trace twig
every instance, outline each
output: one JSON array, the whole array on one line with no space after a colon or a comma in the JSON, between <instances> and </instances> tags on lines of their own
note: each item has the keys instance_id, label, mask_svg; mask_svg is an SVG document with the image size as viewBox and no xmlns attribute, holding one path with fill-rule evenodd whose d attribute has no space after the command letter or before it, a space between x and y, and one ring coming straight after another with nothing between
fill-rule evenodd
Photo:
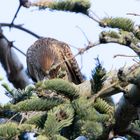
<instances>
[{"instance_id":1,"label":"twig","mask_svg":"<svg viewBox=\"0 0 140 140\"><path fill-rule=\"evenodd\" d=\"M11 23L11 25L13 25L15 18L16 20L17 14L18 14L21 7L21 4L19 4L18 8L15 14ZM11 28L11 27L10 26L10 28Z\"/></svg>"},{"instance_id":2,"label":"twig","mask_svg":"<svg viewBox=\"0 0 140 140\"><path fill-rule=\"evenodd\" d=\"M138 64L140 63L140 61L135 59L131 59Z\"/></svg>"},{"instance_id":3,"label":"twig","mask_svg":"<svg viewBox=\"0 0 140 140\"><path fill-rule=\"evenodd\" d=\"M113 56L113 58L120 57L139 57L136 55L129 55L121 54L117 54Z\"/></svg>"},{"instance_id":4,"label":"twig","mask_svg":"<svg viewBox=\"0 0 140 140\"><path fill-rule=\"evenodd\" d=\"M88 43L90 42L87 36L83 30L77 25L76 28L78 28L82 33L86 39Z\"/></svg>"},{"instance_id":5,"label":"twig","mask_svg":"<svg viewBox=\"0 0 140 140\"><path fill-rule=\"evenodd\" d=\"M94 12L90 10L91 13L95 15L98 19L94 18L89 12L87 15L89 18L100 24L100 19Z\"/></svg>"},{"instance_id":6,"label":"twig","mask_svg":"<svg viewBox=\"0 0 140 140\"><path fill-rule=\"evenodd\" d=\"M12 44L9 46L15 49L25 56L27 55L19 49L15 46L14 47L13 42L11 42L6 38L7 37L2 34L2 37L10 44Z\"/></svg>"},{"instance_id":7,"label":"twig","mask_svg":"<svg viewBox=\"0 0 140 140\"><path fill-rule=\"evenodd\" d=\"M6 123L10 122L11 120L19 114L19 112L15 114L9 119L8 119Z\"/></svg>"},{"instance_id":8,"label":"twig","mask_svg":"<svg viewBox=\"0 0 140 140\"><path fill-rule=\"evenodd\" d=\"M14 21L16 18L20 10L20 9L22 6L28 8L30 7L30 2L27 0L19 0L19 5L17 10L15 14L11 23L12 26L14 22ZM10 26L10 28L11 28L11 27Z\"/></svg>"},{"instance_id":9,"label":"twig","mask_svg":"<svg viewBox=\"0 0 140 140\"><path fill-rule=\"evenodd\" d=\"M0 23L1 27L13 27L28 33L29 34L30 34L35 37L39 39L40 38L42 37L29 30L25 28L20 26L21 25L16 25L14 24L12 25L8 23Z\"/></svg>"},{"instance_id":10,"label":"twig","mask_svg":"<svg viewBox=\"0 0 140 140\"><path fill-rule=\"evenodd\" d=\"M13 44L12 47L18 51L26 57L26 54L15 46Z\"/></svg>"},{"instance_id":11,"label":"twig","mask_svg":"<svg viewBox=\"0 0 140 140\"><path fill-rule=\"evenodd\" d=\"M94 14L96 13L91 10L88 10L99 20L101 20L101 18L96 14Z\"/></svg>"},{"instance_id":12,"label":"twig","mask_svg":"<svg viewBox=\"0 0 140 140\"><path fill-rule=\"evenodd\" d=\"M140 14L132 13L125 13L128 15L139 16L140 16Z\"/></svg>"},{"instance_id":13,"label":"twig","mask_svg":"<svg viewBox=\"0 0 140 140\"><path fill-rule=\"evenodd\" d=\"M22 117L19 123L20 126L24 120L26 115L22 114Z\"/></svg>"}]
</instances>

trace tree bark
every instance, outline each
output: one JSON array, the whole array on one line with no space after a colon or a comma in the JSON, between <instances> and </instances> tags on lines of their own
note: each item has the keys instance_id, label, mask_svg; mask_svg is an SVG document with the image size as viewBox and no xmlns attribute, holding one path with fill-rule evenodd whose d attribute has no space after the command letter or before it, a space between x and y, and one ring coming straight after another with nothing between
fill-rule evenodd
<instances>
[{"instance_id":1,"label":"tree bark","mask_svg":"<svg viewBox=\"0 0 140 140\"><path fill-rule=\"evenodd\" d=\"M15 88L19 88L22 89L30 83L29 78L23 69L23 65L22 64L19 60L17 56L12 47L12 43L9 42L4 36L2 32L1 26L0 28L0 61L3 67L6 72L8 80L13 84Z\"/></svg>"}]
</instances>

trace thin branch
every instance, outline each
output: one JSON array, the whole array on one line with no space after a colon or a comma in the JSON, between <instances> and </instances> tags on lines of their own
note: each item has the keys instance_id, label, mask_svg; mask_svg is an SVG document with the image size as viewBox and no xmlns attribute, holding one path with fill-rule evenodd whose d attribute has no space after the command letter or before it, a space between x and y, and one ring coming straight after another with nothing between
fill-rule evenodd
<instances>
[{"instance_id":1,"label":"thin branch","mask_svg":"<svg viewBox=\"0 0 140 140\"><path fill-rule=\"evenodd\" d=\"M120 57L139 57L136 55L129 55L121 54L117 54L113 56L113 58Z\"/></svg>"},{"instance_id":2,"label":"thin branch","mask_svg":"<svg viewBox=\"0 0 140 140\"><path fill-rule=\"evenodd\" d=\"M76 28L78 28L82 33L86 39L88 43L90 42L87 36L83 30L77 25Z\"/></svg>"},{"instance_id":3,"label":"thin branch","mask_svg":"<svg viewBox=\"0 0 140 140\"><path fill-rule=\"evenodd\" d=\"M31 4L28 0L19 0L19 5L17 10L15 14L11 23L12 26L14 22L14 21L16 18L19 12L21 7L23 6L24 7L29 8Z\"/></svg>"},{"instance_id":4,"label":"thin branch","mask_svg":"<svg viewBox=\"0 0 140 140\"><path fill-rule=\"evenodd\" d=\"M10 122L10 121L18 115L19 115L19 112L15 114L10 118L8 119L6 123Z\"/></svg>"},{"instance_id":5,"label":"thin branch","mask_svg":"<svg viewBox=\"0 0 140 140\"><path fill-rule=\"evenodd\" d=\"M21 3L18 7L18 8L15 14L11 23L11 27L14 23L15 18L16 20L17 14L18 14L21 7Z\"/></svg>"},{"instance_id":6,"label":"thin branch","mask_svg":"<svg viewBox=\"0 0 140 140\"><path fill-rule=\"evenodd\" d=\"M2 34L1 36L10 44L11 43L11 47L15 49L25 56L27 55L19 49L17 47L13 45L13 42L11 42L7 39L7 37Z\"/></svg>"},{"instance_id":7,"label":"thin branch","mask_svg":"<svg viewBox=\"0 0 140 140\"><path fill-rule=\"evenodd\" d=\"M127 15L139 16L140 16L140 14L132 13L127 13Z\"/></svg>"},{"instance_id":8,"label":"thin branch","mask_svg":"<svg viewBox=\"0 0 140 140\"><path fill-rule=\"evenodd\" d=\"M12 48L16 49L18 51L26 57L26 54L15 46L13 45L12 44Z\"/></svg>"},{"instance_id":9,"label":"thin branch","mask_svg":"<svg viewBox=\"0 0 140 140\"><path fill-rule=\"evenodd\" d=\"M42 37L29 30L25 28L20 26L21 25L16 25L14 24L12 25L8 23L0 23L1 27L11 27L16 28L25 32L29 34L30 34L38 39Z\"/></svg>"},{"instance_id":10,"label":"thin branch","mask_svg":"<svg viewBox=\"0 0 140 140\"><path fill-rule=\"evenodd\" d=\"M94 21L100 24L100 19L92 10L88 10L88 12L87 16ZM93 15L96 17L95 19L93 16ZM97 19L96 20L96 18L97 18Z\"/></svg>"},{"instance_id":11,"label":"thin branch","mask_svg":"<svg viewBox=\"0 0 140 140\"><path fill-rule=\"evenodd\" d=\"M100 24L101 23L100 20L95 19L94 17L88 14L87 16L94 21Z\"/></svg>"}]
</instances>

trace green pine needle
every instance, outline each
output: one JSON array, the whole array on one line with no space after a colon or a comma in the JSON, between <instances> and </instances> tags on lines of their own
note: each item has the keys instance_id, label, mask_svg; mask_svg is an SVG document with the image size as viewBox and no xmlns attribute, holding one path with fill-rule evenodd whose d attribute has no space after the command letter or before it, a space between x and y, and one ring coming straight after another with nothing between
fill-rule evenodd
<instances>
[{"instance_id":1,"label":"green pine needle","mask_svg":"<svg viewBox=\"0 0 140 140\"><path fill-rule=\"evenodd\" d=\"M48 112L48 116L46 121L45 124L45 134L48 136L54 136L55 134L59 134L59 133L61 130L63 128L71 125L74 118L74 111L71 105L69 104L65 104L58 106L54 108Z\"/></svg>"},{"instance_id":2,"label":"green pine needle","mask_svg":"<svg viewBox=\"0 0 140 140\"><path fill-rule=\"evenodd\" d=\"M73 106L77 115L77 118L84 120L87 120L99 122L104 122L109 120L109 115L107 114L100 114L93 106L89 106L88 103L89 102L88 99L86 99L82 97L74 101L73 102Z\"/></svg>"},{"instance_id":3,"label":"green pine needle","mask_svg":"<svg viewBox=\"0 0 140 140\"><path fill-rule=\"evenodd\" d=\"M94 121L85 120L87 121L81 120L77 121L75 124L75 129L77 129L73 132L77 133L78 132L77 136L82 135L86 136L89 140L95 140L101 135L103 131L103 127L102 124Z\"/></svg>"},{"instance_id":4,"label":"green pine needle","mask_svg":"<svg viewBox=\"0 0 140 140\"><path fill-rule=\"evenodd\" d=\"M54 98L47 98L43 99L39 98L34 98L32 99L28 99L20 102L14 105L11 105L11 109L13 109L17 111L45 111L50 109L53 108L53 107L58 105L64 102L63 100Z\"/></svg>"},{"instance_id":5,"label":"green pine needle","mask_svg":"<svg viewBox=\"0 0 140 140\"><path fill-rule=\"evenodd\" d=\"M114 111L115 111L113 106L109 105L106 101L100 98L98 98L94 104L94 106L96 109L97 110L101 113L104 114L106 114L110 116L110 118L111 120L114 116Z\"/></svg>"},{"instance_id":6,"label":"green pine needle","mask_svg":"<svg viewBox=\"0 0 140 140\"><path fill-rule=\"evenodd\" d=\"M46 137L48 136L43 135L39 135L36 140L50 140L50 138Z\"/></svg>"},{"instance_id":7,"label":"green pine needle","mask_svg":"<svg viewBox=\"0 0 140 140\"><path fill-rule=\"evenodd\" d=\"M28 119L25 123L28 124L33 124L37 126L35 127L42 128L43 129L45 121L46 121L47 117L47 113L43 114L45 113L39 113L34 116Z\"/></svg>"},{"instance_id":8,"label":"green pine needle","mask_svg":"<svg viewBox=\"0 0 140 140\"><path fill-rule=\"evenodd\" d=\"M52 1L50 2L46 0L47 1L43 1L41 0L36 2L35 2L31 5L35 6L39 6L40 9L48 8L56 10L68 11L73 12L79 13L88 14L88 9L90 8L91 4L89 0L60 0L52 2Z\"/></svg>"},{"instance_id":9,"label":"green pine needle","mask_svg":"<svg viewBox=\"0 0 140 140\"><path fill-rule=\"evenodd\" d=\"M18 124L9 122L10 123L1 124L0 127L0 139L5 140L3 139L7 140L5 139L11 139L15 138L16 135L19 135L19 132L17 128L18 128Z\"/></svg>"},{"instance_id":10,"label":"green pine needle","mask_svg":"<svg viewBox=\"0 0 140 140\"><path fill-rule=\"evenodd\" d=\"M20 125L19 124L18 128L20 132L21 133L29 131L27 132L33 132L36 128L36 126L31 124L27 124L25 123Z\"/></svg>"},{"instance_id":11,"label":"green pine needle","mask_svg":"<svg viewBox=\"0 0 140 140\"><path fill-rule=\"evenodd\" d=\"M100 25L103 26L101 25L106 26L113 28L116 28L124 30L124 31L133 32L134 28L134 22L131 20L127 18L117 17L115 18L105 18L101 20L101 23L104 23Z\"/></svg>"},{"instance_id":12,"label":"green pine needle","mask_svg":"<svg viewBox=\"0 0 140 140\"><path fill-rule=\"evenodd\" d=\"M69 82L65 80L61 79L51 79L53 80L48 80L44 81L44 83L43 88L47 90L53 90L57 92L57 94L62 94L67 97L71 99L74 99L79 96L75 88L72 84L72 83Z\"/></svg>"},{"instance_id":13,"label":"green pine needle","mask_svg":"<svg viewBox=\"0 0 140 140\"><path fill-rule=\"evenodd\" d=\"M68 139L60 135L54 135L53 138L55 140L68 140Z\"/></svg>"},{"instance_id":14,"label":"green pine needle","mask_svg":"<svg viewBox=\"0 0 140 140\"><path fill-rule=\"evenodd\" d=\"M96 61L97 63L95 68L92 72L92 79L90 80L92 87L92 91L93 89L94 93L97 93L102 87L103 83L105 79L103 77L105 76L106 72L106 71L102 66L99 60L99 58L96 58Z\"/></svg>"}]
</instances>

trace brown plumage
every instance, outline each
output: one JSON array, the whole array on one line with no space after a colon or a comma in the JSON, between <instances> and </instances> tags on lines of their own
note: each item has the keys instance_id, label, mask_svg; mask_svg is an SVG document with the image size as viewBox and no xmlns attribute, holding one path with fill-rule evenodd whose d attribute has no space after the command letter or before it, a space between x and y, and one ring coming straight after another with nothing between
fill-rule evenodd
<instances>
[{"instance_id":1,"label":"brown plumage","mask_svg":"<svg viewBox=\"0 0 140 140\"><path fill-rule=\"evenodd\" d=\"M30 76L37 81L43 80L44 78L48 79L57 78L62 78L72 82L76 84L81 84L79 83L83 82L83 77L81 73L78 65L75 58L74 58L70 48L66 43L59 41L55 39L49 38L42 38L38 40L30 47L29 48L27 52L27 66Z\"/></svg>"}]
</instances>

